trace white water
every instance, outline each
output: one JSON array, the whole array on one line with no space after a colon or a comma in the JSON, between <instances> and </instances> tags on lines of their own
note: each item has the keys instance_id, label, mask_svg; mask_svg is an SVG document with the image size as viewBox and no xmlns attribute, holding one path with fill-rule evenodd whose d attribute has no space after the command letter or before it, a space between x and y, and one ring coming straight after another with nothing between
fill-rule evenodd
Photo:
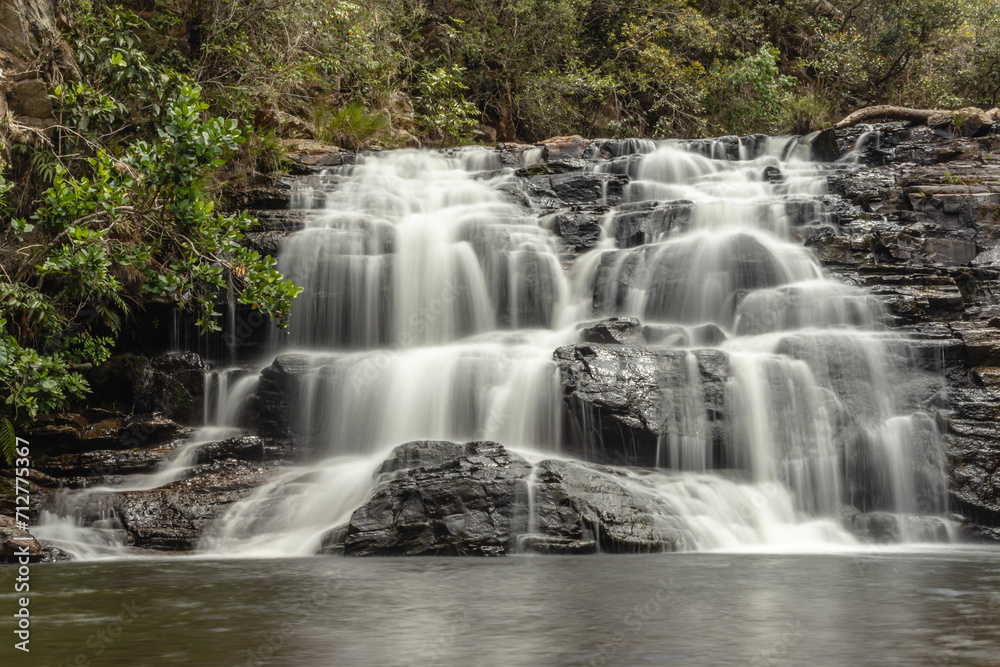
<instances>
[{"instance_id":1,"label":"white water","mask_svg":"<svg viewBox=\"0 0 1000 667\"><path fill-rule=\"evenodd\" d=\"M645 323L719 326L729 337L721 345L732 372L724 393L729 430L721 444L714 439L698 357L687 353L683 385L663 388L665 422L654 460L663 469L630 476L633 493L648 499L650 513L683 529L687 549L761 548L820 550L856 543L839 522L845 502L867 511L940 516L946 509L943 458L932 419L915 411L896 384L903 372L890 357L890 343L906 345L883 330L881 308L870 295L827 278L811 252L789 240L796 218L823 225L817 198L826 191L820 167L797 158L797 139L771 141L755 158L745 146L736 162L686 151L684 144L636 144L637 154L604 163L598 169L631 175L621 211L639 202L691 203L686 221L646 236L638 247L617 248L615 240L621 212L609 212L599 246L564 270L555 237L537 216L511 203L496 186L512 179L507 171L484 178L474 172L498 169L496 155L486 151L464 151L452 158L431 152L403 151L371 156L338 175L324 212L284 244L278 266L306 290L293 309L290 335L275 337L273 352L303 355L309 362L293 417L295 430L329 458L285 472L232 508L201 543L214 553L270 556L314 554L327 530L343 525L371 491L374 471L393 446L416 439L494 440L530 456L560 456L566 412L552 350L576 340L576 323L611 315L633 315ZM256 378L243 378L227 392L228 374L212 378L230 399L223 410L206 404L209 425L202 433L218 439L233 423ZM160 485L184 472L202 434L148 484ZM784 180L772 183L761 177L766 166L780 168ZM725 153L720 144L698 149L718 158ZM530 150L521 157L525 165L541 159Z\"/></svg>"}]
</instances>

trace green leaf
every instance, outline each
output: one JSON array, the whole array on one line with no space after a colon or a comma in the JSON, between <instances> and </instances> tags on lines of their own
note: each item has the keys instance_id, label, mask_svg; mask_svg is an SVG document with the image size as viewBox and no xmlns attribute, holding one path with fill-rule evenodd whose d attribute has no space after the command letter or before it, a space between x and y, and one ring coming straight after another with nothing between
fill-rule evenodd
<instances>
[{"instance_id":1,"label":"green leaf","mask_svg":"<svg viewBox=\"0 0 1000 667\"><path fill-rule=\"evenodd\" d=\"M13 424L5 416L0 416L0 454L8 465L13 465L16 455L16 438Z\"/></svg>"}]
</instances>

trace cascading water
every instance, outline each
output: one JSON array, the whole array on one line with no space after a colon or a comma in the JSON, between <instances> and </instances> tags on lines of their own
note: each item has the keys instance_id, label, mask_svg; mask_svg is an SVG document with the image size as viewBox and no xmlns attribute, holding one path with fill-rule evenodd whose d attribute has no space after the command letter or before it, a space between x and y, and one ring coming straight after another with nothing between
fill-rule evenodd
<instances>
[{"instance_id":1,"label":"cascading water","mask_svg":"<svg viewBox=\"0 0 1000 667\"><path fill-rule=\"evenodd\" d=\"M605 215L597 248L566 263L544 214L517 205L505 194L517 181L488 150L441 154L406 150L367 156L333 174L323 211L284 243L278 264L305 291L294 306L289 335L274 336L272 354L293 356L303 365L291 418L294 432L321 455L319 462L286 470L236 505L203 537L200 548L219 554L304 555L315 553L327 531L343 524L372 489L372 473L395 445L414 440L495 440L532 458L562 456L568 414L553 350L578 341L578 323L624 314L678 334L657 344L683 348L676 385L661 387L665 420L656 443L655 470L629 472L627 484L658 519L680 526L687 549L724 549L763 546L802 548L855 542L841 524L845 510L931 516L945 527L946 489L941 443L933 419L919 411L907 387L906 341L884 329L881 306L865 291L830 280L809 250L791 241L796 224L823 224L823 168L804 159L798 138L729 150L721 143L631 142L626 155L587 168L631 177L620 203ZM724 435L710 424L698 350L709 346L730 368L724 398L729 421ZM228 415L206 404L216 429L235 423L235 407L254 389L255 375L235 383ZM721 333L710 341L693 333L707 324ZM542 160L539 148L521 155L525 166ZM219 374L209 381L221 386L231 379ZM903 537L924 539L917 528Z\"/></svg>"}]
</instances>

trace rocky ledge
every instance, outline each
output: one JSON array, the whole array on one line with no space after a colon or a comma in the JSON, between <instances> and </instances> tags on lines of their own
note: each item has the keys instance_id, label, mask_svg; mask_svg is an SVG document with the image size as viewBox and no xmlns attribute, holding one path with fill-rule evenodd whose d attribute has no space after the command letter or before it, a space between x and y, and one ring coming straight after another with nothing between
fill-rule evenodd
<instances>
[{"instance_id":1,"label":"rocky ledge","mask_svg":"<svg viewBox=\"0 0 1000 667\"><path fill-rule=\"evenodd\" d=\"M495 442L452 443L419 441L399 446L377 472L377 487L366 503L356 510L346 526L330 531L321 552L357 556L434 555L495 556L513 552L559 553L626 553L674 551L689 543L689 536L672 511L650 495L635 492L643 484L625 470L568 460L543 460L533 464Z\"/></svg>"}]
</instances>

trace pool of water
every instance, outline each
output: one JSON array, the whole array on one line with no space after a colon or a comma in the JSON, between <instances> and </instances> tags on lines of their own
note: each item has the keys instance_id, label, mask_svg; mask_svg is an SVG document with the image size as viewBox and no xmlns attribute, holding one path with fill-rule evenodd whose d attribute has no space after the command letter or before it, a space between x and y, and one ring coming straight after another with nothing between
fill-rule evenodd
<instances>
[{"instance_id":1,"label":"pool of water","mask_svg":"<svg viewBox=\"0 0 1000 667\"><path fill-rule=\"evenodd\" d=\"M700 553L644 556L366 559L322 558L272 560L136 559L31 566L31 655L14 650L10 632L0 648L0 665L42 665L544 665L995 665L1000 664L1000 549L958 547L945 550L872 550L837 554L738 554ZM13 569L1 568L0 610L14 610Z\"/></svg>"}]
</instances>

